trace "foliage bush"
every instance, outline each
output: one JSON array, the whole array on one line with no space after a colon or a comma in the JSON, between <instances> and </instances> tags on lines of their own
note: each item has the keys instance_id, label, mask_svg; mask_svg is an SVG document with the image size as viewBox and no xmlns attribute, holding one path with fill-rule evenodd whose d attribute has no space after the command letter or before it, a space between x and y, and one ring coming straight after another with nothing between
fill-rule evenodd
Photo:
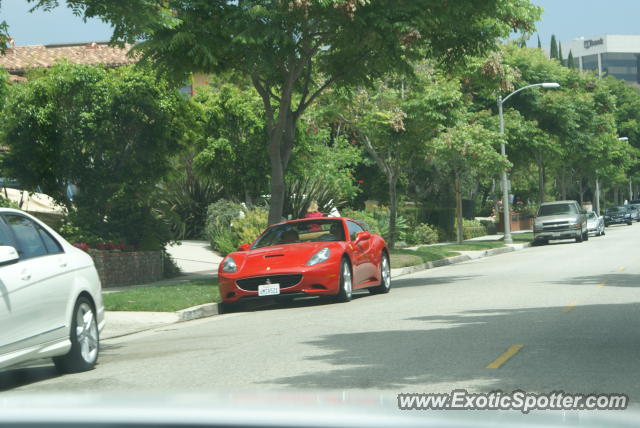
<instances>
[{"instance_id":1,"label":"foliage bush","mask_svg":"<svg viewBox=\"0 0 640 428\"><path fill-rule=\"evenodd\" d=\"M187 172L176 178L167 180L156 188L156 203L154 209L166 224L170 231L173 239L179 240L184 239L203 239L205 235L205 226L207 218L207 211L210 204L220 198L222 187L203 177Z\"/></svg>"},{"instance_id":2,"label":"foliage bush","mask_svg":"<svg viewBox=\"0 0 640 428\"><path fill-rule=\"evenodd\" d=\"M463 219L463 236L464 240L487 235L487 228L481 222L477 220L473 220Z\"/></svg>"},{"instance_id":3,"label":"foliage bush","mask_svg":"<svg viewBox=\"0 0 640 428\"><path fill-rule=\"evenodd\" d=\"M229 233L232 221L244 214L243 206L239 203L223 199L210 204L207 210L207 217L205 227L205 234L214 249L221 252L228 252L232 242Z\"/></svg>"},{"instance_id":4,"label":"foliage bush","mask_svg":"<svg viewBox=\"0 0 640 428\"><path fill-rule=\"evenodd\" d=\"M244 216L237 219L232 222L231 227L235 240L236 247L245 243L252 243L266 228L268 224L268 210L260 208L255 208L245 212Z\"/></svg>"},{"instance_id":5,"label":"foliage bush","mask_svg":"<svg viewBox=\"0 0 640 428\"><path fill-rule=\"evenodd\" d=\"M305 215L312 201L317 201L319 211L327 215L331 212L334 207L337 208L343 205L345 201L339 199L339 193L335 192L335 187L331 184L322 179L309 177L305 178L293 177L287 181L287 187L286 185L283 213L285 217L291 216L294 219L303 218Z\"/></svg>"},{"instance_id":6,"label":"foliage bush","mask_svg":"<svg viewBox=\"0 0 640 428\"><path fill-rule=\"evenodd\" d=\"M267 226L268 222L268 211L263 208L247 208L242 204L225 200L221 200L209 206L206 230L207 237L214 249L223 255L236 251L239 245L246 243L252 243L264 230Z\"/></svg>"},{"instance_id":7,"label":"foliage bush","mask_svg":"<svg viewBox=\"0 0 640 428\"><path fill-rule=\"evenodd\" d=\"M340 211L342 216L350 218L356 221L362 225L364 229L372 233L380 234L380 230L378 228L378 223L374 216L373 212L364 210L355 210L346 208Z\"/></svg>"},{"instance_id":8,"label":"foliage bush","mask_svg":"<svg viewBox=\"0 0 640 428\"><path fill-rule=\"evenodd\" d=\"M407 233L407 243L411 245L424 244L433 244L438 242L439 238L436 229L429 225L424 223L422 223L413 228L411 233Z\"/></svg>"},{"instance_id":9,"label":"foliage bush","mask_svg":"<svg viewBox=\"0 0 640 428\"><path fill-rule=\"evenodd\" d=\"M492 235L496 234L497 232L497 227L494 221L490 220L480 220L480 223L486 228L487 232L487 234Z\"/></svg>"},{"instance_id":10,"label":"foliage bush","mask_svg":"<svg viewBox=\"0 0 640 428\"><path fill-rule=\"evenodd\" d=\"M175 261L170 255L163 251L163 276L166 278L172 278L176 277L180 275L181 271L179 267Z\"/></svg>"},{"instance_id":11,"label":"foliage bush","mask_svg":"<svg viewBox=\"0 0 640 428\"><path fill-rule=\"evenodd\" d=\"M21 209L20 208L20 206L16 203L2 196L0 196L0 207L5 208Z\"/></svg>"},{"instance_id":12,"label":"foliage bush","mask_svg":"<svg viewBox=\"0 0 640 428\"><path fill-rule=\"evenodd\" d=\"M65 216L57 230L57 232L72 244L86 244L88 248L97 244L101 244L105 242L105 240L75 224L69 216Z\"/></svg>"},{"instance_id":13,"label":"foliage bush","mask_svg":"<svg viewBox=\"0 0 640 428\"><path fill-rule=\"evenodd\" d=\"M346 209L341 211L342 215L353 219L361 223L366 230L381 235L385 240L389 240L389 220L390 214L388 208L381 206L373 209L360 211L356 210ZM396 228L398 236L396 241L407 241L407 235L410 231L410 228L406 219L399 215L396 218Z\"/></svg>"},{"instance_id":14,"label":"foliage bush","mask_svg":"<svg viewBox=\"0 0 640 428\"><path fill-rule=\"evenodd\" d=\"M102 239L129 244L141 249L161 249L170 239L169 231L152 210L155 184L170 171L170 158L182 150L193 130L194 118L192 103L156 74L140 67L123 67L111 70L96 66L76 65L63 62L48 69L34 72L24 84L12 85L3 113L2 132L4 142L9 148L3 157L4 173L16 179L27 189L39 188L68 210L74 224ZM71 199L67 193L69 183L73 183L77 191Z\"/></svg>"}]
</instances>

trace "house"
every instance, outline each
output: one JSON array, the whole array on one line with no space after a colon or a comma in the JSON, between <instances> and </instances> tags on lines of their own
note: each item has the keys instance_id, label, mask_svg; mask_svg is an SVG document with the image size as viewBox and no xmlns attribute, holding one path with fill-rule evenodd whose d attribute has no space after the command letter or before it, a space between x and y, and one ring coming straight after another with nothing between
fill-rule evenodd
<instances>
[{"instance_id":1,"label":"house","mask_svg":"<svg viewBox=\"0 0 640 428\"><path fill-rule=\"evenodd\" d=\"M127 54L132 45L127 45L123 48L109 46L107 42L101 42L43 45L15 46L14 42L10 42L10 46L4 55L0 55L0 68L4 68L10 75L10 82L22 82L30 69L51 67L61 60L65 59L73 64L96 65L101 65L108 68L112 68L136 63L136 58Z\"/></svg>"},{"instance_id":2,"label":"house","mask_svg":"<svg viewBox=\"0 0 640 428\"><path fill-rule=\"evenodd\" d=\"M73 64L92 65L101 65L107 68L113 68L133 64L137 61L134 55L128 55L132 45L126 44L124 48L110 46L108 42L99 42L41 45L15 46L14 40L10 38L10 46L7 50L5 55L0 55L0 68L4 68L9 74L10 83L26 81L25 75L30 69L52 67L59 61L65 59ZM208 75L200 73L194 73L189 81L181 88L181 92L193 95L194 87L208 85Z\"/></svg>"}]
</instances>

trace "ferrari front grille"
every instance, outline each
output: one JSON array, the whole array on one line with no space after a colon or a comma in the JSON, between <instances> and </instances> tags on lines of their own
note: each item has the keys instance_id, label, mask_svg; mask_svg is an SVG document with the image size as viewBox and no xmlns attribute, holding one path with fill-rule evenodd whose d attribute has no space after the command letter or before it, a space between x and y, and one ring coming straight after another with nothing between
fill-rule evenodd
<instances>
[{"instance_id":1,"label":"ferrari front grille","mask_svg":"<svg viewBox=\"0 0 640 428\"><path fill-rule=\"evenodd\" d=\"M237 287L247 291L257 291L259 285L270 284L280 284L280 289L294 286L302 281L302 274L290 274L286 275L274 275L254 277L236 280Z\"/></svg>"}]
</instances>

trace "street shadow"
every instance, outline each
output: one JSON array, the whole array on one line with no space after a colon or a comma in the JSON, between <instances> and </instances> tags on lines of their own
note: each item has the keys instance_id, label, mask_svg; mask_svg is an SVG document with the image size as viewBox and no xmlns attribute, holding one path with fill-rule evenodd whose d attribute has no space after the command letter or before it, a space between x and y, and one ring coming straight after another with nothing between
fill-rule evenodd
<instances>
[{"instance_id":1,"label":"street shadow","mask_svg":"<svg viewBox=\"0 0 640 428\"><path fill-rule=\"evenodd\" d=\"M477 279L482 275L451 276L425 277L415 277L411 278L405 277L396 278L392 279L392 289L396 288L415 287L454 283Z\"/></svg>"},{"instance_id":2,"label":"street shadow","mask_svg":"<svg viewBox=\"0 0 640 428\"><path fill-rule=\"evenodd\" d=\"M55 378L60 376L51 360L41 360L40 363L32 363L27 366L19 366L16 368L0 371L0 391L4 391Z\"/></svg>"},{"instance_id":3,"label":"street shadow","mask_svg":"<svg viewBox=\"0 0 640 428\"><path fill-rule=\"evenodd\" d=\"M597 285L601 284L605 287L640 287L640 274L608 273L610 274L603 274L560 279L556 281L545 282L545 284L552 284L563 285L567 284L574 285Z\"/></svg>"},{"instance_id":4,"label":"street shadow","mask_svg":"<svg viewBox=\"0 0 640 428\"><path fill-rule=\"evenodd\" d=\"M73 374L62 375L58 372L52 360L50 358L36 360L24 363L8 369L0 370L0 392L9 390L63 376L73 376ZM106 356L117 355L118 351L123 346L118 344L109 344L100 341L100 353L98 362L95 369L99 368L100 360Z\"/></svg>"},{"instance_id":5,"label":"street shadow","mask_svg":"<svg viewBox=\"0 0 640 428\"><path fill-rule=\"evenodd\" d=\"M552 245L561 245L574 244L577 242L573 239L564 239L562 240L552 240L545 244L540 244L538 243L534 246L538 247L542 247Z\"/></svg>"},{"instance_id":6,"label":"street shadow","mask_svg":"<svg viewBox=\"0 0 640 428\"><path fill-rule=\"evenodd\" d=\"M482 391L502 390L509 391L520 389L527 391L550 392L556 390L587 393L593 392L629 394L632 402L640 396L640 386L632 373L637 373L640 338L640 303L579 306L569 313L562 313L560 308L499 309L468 311L451 315L415 317L402 320L405 327L390 331L369 331L341 334L328 334L317 340L303 342L322 353L306 358L309 369L303 374L274 378L262 383L298 389L388 389L421 393L426 385L437 391L450 391L453 384L457 388L471 388ZM499 369L484 368L516 343L525 346Z\"/></svg>"},{"instance_id":7,"label":"street shadow","mask_svg":"<svg viewBox=\"0 0 640 428\"><path fill-rule=\"evenodd\" d=\"M297 298L293 300L282 299L266 299L263 301L247 301L241 312L255 312L269 310L280 309L284 310L327 305L336 304L332 296L312 296L303 298ZM480 277L479 275L473 275L469 276L444 276L438 277L400 278L392 279L392 289L410 287L424 286L453 283L476 279ZM352 300L357 300L371 296L370 292L366 289L360 289L353 292Z\"/></svg>"}]
</instances>

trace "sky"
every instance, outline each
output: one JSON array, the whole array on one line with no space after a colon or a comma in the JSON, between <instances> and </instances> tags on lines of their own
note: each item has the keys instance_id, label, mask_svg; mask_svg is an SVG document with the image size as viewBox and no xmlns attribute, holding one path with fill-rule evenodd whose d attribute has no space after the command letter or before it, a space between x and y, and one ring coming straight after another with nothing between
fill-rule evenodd
<instances>
[{"instance_id":1,"label":"sky","mask_svg":"<svg viewBox=\"0 0 640 428\"><path fill-rule=\"evenodd\" d=\"M545 9L541 21L536 25L543 45L548 46L552 34L556 35L559 41L568 41L582 36L589 38L607 34L640 34L640 24L638 20L640 13L640 0L532 0L533 3ZM52 12L37 11L29 14L30 5L24 0L2 0L0 11L0 21L5 20L10 26L10 32L17 45L71 43L109 40L111 33L110 26L98 20L92 20L86 23L74 15L66 7L61 7ZM528 44L534 46L538 43L535 34Z\"/></svg>"}]
</instances>

